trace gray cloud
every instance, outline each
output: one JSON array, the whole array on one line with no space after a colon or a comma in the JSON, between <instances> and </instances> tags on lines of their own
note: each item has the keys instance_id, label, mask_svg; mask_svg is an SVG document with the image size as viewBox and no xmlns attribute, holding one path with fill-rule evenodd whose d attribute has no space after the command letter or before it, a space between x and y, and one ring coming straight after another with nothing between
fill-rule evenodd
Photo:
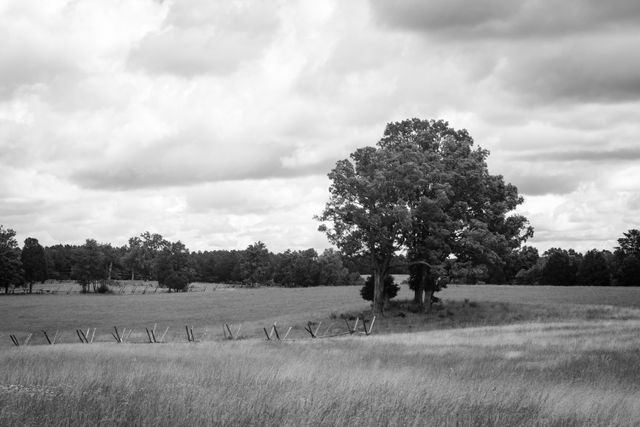
<instances>
[{"instance_id":1,"label":"gray cloud","mask_svg":"<svg viewBox=\"0 0 640 427\"><path fill-rule=\"evenodd\" d=\"M170 74L187 77L205 74L225 75L233 72L246 62L257 59L265 48L271 43L277 29L278 22L275 10L264 5L245 2L211 2L194 1L190 2L177 2L172 4L163 26L156 31L147 34L131 52L128 59L129 65L147 70L153 73Z\"/></svg>"},{"instance_id":2,"label":"gray cloud","mask_svg":"<svg viewBox=\"0 0 640 427\"><path fill-rule=\"evenodd\" d=\"M577 189L582 179L574 175L568 174L550 172L546 174L540 173L536 174L520 173L510 173L507 180L514 184L522 194L534 196L550 194L562 195L570 193Z\"/></svg>"},{"instance_id":3,"label":"gray cloud","mask_svg":"<svg viewBox=\"0 0 640 427\"><path fill-rule=\"evenodd\" d=\"M453 38L482 37L543 37L613 28L619 29L626 26L636 26L640 16L640 3L633 0L616 0L604 2L596 0L578 0L551 4L542 0L527 0L515 2L510 0L483 0L470 2L463 0L439 0L433 1L407 0L396 2L390 2L382 0L371 0L372 8L378 21L393 28L434 34L441 33Z\"/></svg>"},{"instance_id":4,"label":"gray cloud","mask_svg":"<svg viewBox=\"0 0 640 427\"><path fill-rule=\"evenodd\" d=\"M336 160L323 158L300 161L298 152L298 161L291 161L291 157L296 153L295 147L273 144L245 144L239 147L225 146L214 140L208 141L206 136L187 132L154 142L146 147L132 150L126 158L102 159L82 166L70 173L69 178L72 182L84 188L121 191L134 189L188 186L205 182L236 181L251 179L287 178L326 174Z\"/></svg>"},{"instance_id":5,"label":"gray cloud","mask_svg":"<svg viewBox=\"0 0 640 427\"><path fill-rule=\"evenodd\" d=\"M601 150L583 150L579 149L567 151L544 151L515 154L511 157L518 160L533 161L550 161L555 162L578 161L597 162L624 161L636 161L640 160L640 148L626 148Z\"/></svg>"},{"instance_id":6,"label":"gray cloud","mask_svg":"<svg viewBox=\"0 0 640 427\"><path fill-rule=\"evenodd\" d=\"M26 33L14 32L0 21L0 37L3 41L3 46L0 50L0 99L13 97L20 88L27 86L42 86L61 76L76 78L81 73L71 59L63 53L59 52L55 43L50 40Z\"/></svg>"},{"instance_id":7,"label":"gray cloud","mask_svg":"<svg viewBox=\"0 0 640 427\"><path fill-rule=\"evenodd\" d=\"M554 100L612 102L636 100L640 98L640 56L632 54L633 46L640 44L640 31L637 35L618 35L606 37L589 37L576 40L565 40L533 50L515 52L505 60L505 66L498 72L498 76L511 91L524 93L527 98L547 102Z\"/></svg>"}]
</instances>

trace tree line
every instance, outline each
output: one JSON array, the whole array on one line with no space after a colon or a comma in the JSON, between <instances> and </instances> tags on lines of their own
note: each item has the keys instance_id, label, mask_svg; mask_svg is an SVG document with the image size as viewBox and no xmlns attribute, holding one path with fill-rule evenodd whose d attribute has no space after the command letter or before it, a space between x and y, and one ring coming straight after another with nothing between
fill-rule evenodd
<instances>
[{"instance_id":1,"label":"tree line","mask_svg":"<svg viewBox=\"0 0 640 427\"><path fill-rule=\"evenodd\" d=\"M109 280L131 280L158 281L159 285L177 291L185 290L191 282L227 283L248 286L269 286L300 287L362 285L361 275L371 275L373 267L368 256L347 257L335 250L329 249L320 254L313 249L275 253L269 251L263 242L257 242L242 250L189 251L181 242L169 242L160 235L146 232L129 239L129 244L119 247L89 239L82 245L59 244L43 248L35 238L26 238L21 249L15 239L15 231L0 226L0 285L7 293L10 286L25 286L31 291L33 284L47 280L75 280L84 291L107 292ZM583 254L571 249L551 248L540 256L536 247L524 246L511 251L500 266L481 266L475 270L456 267L456 260L449 260L447 283L477 283L566 286L640 286L640 230L633 229L624 233L614 251L592 249ZM412 272L405 255L401 254L392 260L396 266L390 273L408 274ZM366 290L368 301L373 298L373 281ZM387 292L397 292L392 281L387 281Z\"/></svg>"},{"instance_id":2,"label":"tree line","mask_svg":"<svg viewBox=\"0 0 640 427\"><path fill-rule=\"evenodd\" d=\"M145 232L129 239L128 245L114 246L88 238L83 245L59 244L43 248L35 238L27 238L21 250L15 238L15 231L0 226L0 284L7 293L10 286L27 286L31 292L33 283L48 280L74 280L80 285L83 292L106 292L111 280L132 280L157 281L159 286L178 291L186 290L191 282L227 283L248 286L267 285L293 287L361 285L362 281L357 271L351 271L345 266L344 257L337 251L329 249L320 254L313 249L272 253L263 242L257 242L242 250L190 251L181 241L171 242L156 233Z\"/></svg>"},{"instance_id":3,"label":"tree line","mask_svg":"<svg viewBox=\"0 0 640 427\"><path fill-rule=\"evenodd\" d=\"M570 249L552 248L546 251L539 257L536 249L527 247L520 251L518 256L521 260L521 267L513 278L513 284L581 286L640 286L640 231L636 229L631 229L618 239L618 245L613 251L593 249L582 254Z\"/></svg>"}]
</instances>

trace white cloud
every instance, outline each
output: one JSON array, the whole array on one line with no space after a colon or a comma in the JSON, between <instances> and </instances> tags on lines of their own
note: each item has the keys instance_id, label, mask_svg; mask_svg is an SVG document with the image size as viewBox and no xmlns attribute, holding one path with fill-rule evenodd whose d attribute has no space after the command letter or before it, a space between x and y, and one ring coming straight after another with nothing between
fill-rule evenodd
<instances>
[{"instance_id":1,"label":"white cloud","mask_svg":"<svg viewBox=\"0 0 640 427\"><path fill-rule=\"evenodd\" d=\"M320 212L328 196L326 172L357 147L377 143L387 122L413 117L447 119L455 128L466 127L479 145L491 150L490 168L518 186L528 199L522 208L537 230L534 244L581 248L610 247L625 229L637 227L639 171L636 166L640 133L640 63L629 49L639 41L638 4L620 0L604 3L584 0L553 6L534 0L517 3L493 0L462 8L459 2L404 2L393 5L367 1L287 2L271 3L207 1L12 1L0 2L0 139L0 214L3 225L14 228L22 239L33 234L45 243L80 242L89 237L120 244L146 229L186 243L191 249L241 248L259 239L275 250L328 245L311 216Z\"/></svg>"}]
</instances>

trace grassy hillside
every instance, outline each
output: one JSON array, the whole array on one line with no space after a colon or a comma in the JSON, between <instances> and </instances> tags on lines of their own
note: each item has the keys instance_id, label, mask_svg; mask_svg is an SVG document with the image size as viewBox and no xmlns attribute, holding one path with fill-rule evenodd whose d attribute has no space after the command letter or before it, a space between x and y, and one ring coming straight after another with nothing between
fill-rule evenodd
<instances>
[{"instance_id":1,"label":"grassy hillside","mask_svg":"<svg viewBox=\"0 0 640 427\"><path fill-rule=\"evenodd\" d=\"M534 323L425 332L275 343L253 340L218 343L147 345L114 345L110 344L42 346L0 350L0 425L150 425L173 426L215 425L546 425L636 425L640 417L640 320L594 320L578 322Z\"/></svg>"}]
</instances>

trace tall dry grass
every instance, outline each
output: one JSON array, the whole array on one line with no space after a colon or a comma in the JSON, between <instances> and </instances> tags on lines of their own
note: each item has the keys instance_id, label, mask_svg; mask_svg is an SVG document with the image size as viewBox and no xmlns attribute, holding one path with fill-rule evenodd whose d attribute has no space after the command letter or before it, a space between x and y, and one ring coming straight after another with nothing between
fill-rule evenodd
<instances>
[{"instance_id":1,"label":"tall dry grass","mask_svg":"<svg viewBox=\"0 0 640 427\"><path fill-rule=\"evenodd\" d=\"M216 425L409 425L639 425L640 413L640 320L596 320L576 322L535 323L386 335L272 343L256 340L155 345L111 344L42 346L0 350L0 425L149 425L172 426Z\"/></svg>"}]
</instances>

